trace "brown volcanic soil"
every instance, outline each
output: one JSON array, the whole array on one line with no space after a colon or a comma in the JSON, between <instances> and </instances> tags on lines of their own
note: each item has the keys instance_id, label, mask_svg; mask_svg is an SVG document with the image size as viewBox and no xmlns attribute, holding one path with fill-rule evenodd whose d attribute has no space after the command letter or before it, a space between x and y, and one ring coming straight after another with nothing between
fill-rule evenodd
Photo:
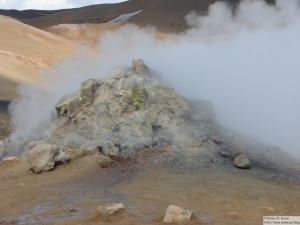
<instances>
[{"instance_id":1,"label":"brown volcanic soil","mask_svg":"<svg viewBox=\"0 0 300 225\"><path fill-rule=\"evenodd\" d=\"M28 170L28 166L25 161L5 162L0 163L0 202L1 206L0 215L0 224L63 224L67 225L86 224L110 224L114 225L145 224L163 224L162 221L166 207L170 204L176 204L194 210L195 216L189 224L238 225L242 224L247 225L262 224L262 217L266 215L286 215L295 216L300 214L300 183L292 178L263 173L255 170L239 170L235 168L219 168L215 167L198 169L197 171L170 170L158 165L135 164L131 162L124 164L115 163L107 169L101 169L98 165L99 155L89 155L72 161L66 166L62 165L51 172L37 175ZM106 218L97 215L96 208L102 203L121 202L125 204L126 213Z\"/></svg>"},{"instance_id":2,"label":"brown volcanic soil","mask_svg":"<svg viewBox=\"0 0 300 225\"><path fill-rule=\"evenodd\" d=\"M77 45L69 40L24 24L14 19L4 16L0 16L0 83L0 99L10 100L15 98L17 95L15 89L17 84L24 83L32 83L37 80L39 71L47 68L52 65L53 65L69 55L73 54Z\"/></svg>"},{"instance_id":3,"label":"brown volcanic soil","mask_svg":"<svg viewBox=\"0 0 300 225\"><path fill-rule=\"evenodd\" d=\"M132 13L143 9L143 11L129 19L129 22L142 26L146 26L151 25L157 27L159 31L168 32L176 32L185 30L187 27L184 17L191 11L195 11L199 13L207 13L208 5L221 0L140 0L132 0L114 4L104 4L84 7L80 8L55 11L28 10L24 11L8 10L0 10L0 14L7 15L19 19L25 23L40 28L47 28L58 24L62 24L105 23L117 17L122 14ZM241 0L226 0L229 4L235 5ZM264 0L269 3L274 3L274 0Z\"/></svg>"},{"instance_id":4,"label":"brown volcanic soil","mask_svg":"<svg viewBox=\"0 0 300 225\"><path fill-rule=\"evenodd\" d=\"M54 34L71 40L84 45L88 45L92 47L97 47L100 37L106 33L117 29L120 28L121 24L107 24L109 23L101 24L94 24L88 23L90 24L62 24L53 26L45 29L47 31Z\"/></svg>"}]
</instances>

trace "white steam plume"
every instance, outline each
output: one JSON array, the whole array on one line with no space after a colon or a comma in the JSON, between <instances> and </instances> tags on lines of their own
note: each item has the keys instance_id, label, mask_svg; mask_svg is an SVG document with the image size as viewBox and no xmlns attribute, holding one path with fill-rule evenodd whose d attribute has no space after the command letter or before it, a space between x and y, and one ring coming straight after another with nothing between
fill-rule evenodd
<instances>
[{"instance_id":1,"label":"white steam plume","mask_svg":"<svg viewBox=\"0 0 300 225\"><path fill-rule=\"evenodd\" d=\"M111 66L122 64L127 64L134 58L143 58L149 67L159 72L183 95L189 98L198 98L211 100L215 105L219 122L229 127L258 138L270 144L277 145L296 156L300 157L300 63L300 9L298 0L278 0L275 6L268 5L261 1L243 1L234 12L225 4L220 2L212 5L207 16L200 16L192 13L187 16L187 23L193 27L185 33L180 35L173 40L167 39L159 42L156 37L154 29L140 29L132 25L127 25L116 31L109 33L99 41L99 49L101 53L93 60L89 59L75 58L64 63L55 68L59 76L45 75L48 88L46 94L40 89L22 89L24 98L13 107L13 117L15 128L13 136L23 140L30 138L41 132L40 125L49 123L55 102L63 95L78 88L81 81L89 77L96 77L102 74ZM24 113L24 108L28 108L28 112ZM23 129L30 126L32 129ZM38 114L41 116L36 120Z\"/></svg>"}]
</instances>

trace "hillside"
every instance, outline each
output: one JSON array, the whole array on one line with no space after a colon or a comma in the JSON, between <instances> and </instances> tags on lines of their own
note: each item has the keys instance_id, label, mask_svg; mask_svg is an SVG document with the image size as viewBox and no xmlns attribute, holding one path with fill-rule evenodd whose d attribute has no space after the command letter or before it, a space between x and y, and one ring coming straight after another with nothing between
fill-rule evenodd
<instances>
[{"instance_id":1,"label":"hillside","mask_svg":"<svg viewBox=\"0 0 300 225\"><path fill-rule=\"evenodd\" d=\"M58 62L63 58L73 52L75 48L75 44L67 40L52 34L27 25L5 16L0 16L0 81L1 85L0 94L0 99L10 100L16 97L15 88L17 84L27 82L34 82L37 77L38 70L44 69Z\"/></svg>"},{"instance_id":2,"label":"hillside","mask_svg":"<svg viewBox=\"0 0 300 225\"><path fill-rule=\"evenodd\" d=\"M79 8L55 11L27 10L23 11L11 10L0 10L0 14L7 15L18 19L27 24L40 28L45 28L60 24L72 24L95 23L97 24L109 22L121 16L138 13L125 20L140 26L147 26L149 25L157 27L160 31L167 32L177 32L187 29L187 25L184 17L191 11L195 11L198 13L206 13L210 4L212 4L219 0L203 0L201 1L195 0L131 0L115 4L103 4L90 6ZM233 5L235 5L241 0L228 0L225 1ZM269 3L274 3L274 0L265 0Z\"/></svg>"}]
</instances>

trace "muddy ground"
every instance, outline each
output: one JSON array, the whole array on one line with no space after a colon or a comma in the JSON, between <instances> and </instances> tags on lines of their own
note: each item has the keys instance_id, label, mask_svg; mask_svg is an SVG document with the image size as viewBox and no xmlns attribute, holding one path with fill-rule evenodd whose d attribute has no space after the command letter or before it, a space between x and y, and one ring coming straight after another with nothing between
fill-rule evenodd
<instances>
[{"instance_id":1,"label":"muddy ground","mask_svg":"<svg viewBox=\"0 0 300 225\"><path fill-rule=\"evenodd\" d=\"M161 224L168 204L176 204L195 211L194 217L190 224L237 225L254 225L262 224L262 217L268 215L279 215L300 216L300 180L293 176L285 176L272 173L259 171L254 168L250 170L241 170L234 167L205 167L190 171L166 168L161 165L136 164L132 162L124 163L116 162L106 169L100 167L98 161L100 156L97 154L85 156L72 161L67 165L60 165L53 171L41 174L32 174L26 161L2 162L0 166L0 224L40 224L44 225L57 224L71 225L82 224L110 224L114 225L145 224ZM97 214L96 209L100 204L122 202L126 208L126 212L110 217L102 217Z\"/></svg>"}]
</instances>

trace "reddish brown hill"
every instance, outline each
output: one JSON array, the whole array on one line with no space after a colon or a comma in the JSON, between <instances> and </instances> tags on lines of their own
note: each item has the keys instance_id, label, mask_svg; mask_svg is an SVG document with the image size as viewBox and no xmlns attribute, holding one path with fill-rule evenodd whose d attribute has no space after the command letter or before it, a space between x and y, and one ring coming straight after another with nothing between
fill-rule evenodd
<instances>
[{"instance_id":1,"label":"reddish brown hill","mask_svg":"<svg viewBox=\"0 0 300 225\"><path fill-rule=\"evenodd\" d=\"M4 14L18 19L27 24L40 28L45 28L60 24L72 24L95 23L106 23L124 14L133 13L142 10L141 12L131 17L128 21L136 24L140 26L152 25L157 27L160 31L180 31L187 28L187 25L184 18L186 14L193 10L199 13L206 13L209 5L217 1L222 1L220 0L132 0L114 4L103 4L84 7L80 8L60 10L53 11L31 10L20 11L12 10L0 10L0 14ZM242 0L222 0L234 6ZM274 3L274 0L264 0L269 3Z\"/></svg>"}]
</instances>

